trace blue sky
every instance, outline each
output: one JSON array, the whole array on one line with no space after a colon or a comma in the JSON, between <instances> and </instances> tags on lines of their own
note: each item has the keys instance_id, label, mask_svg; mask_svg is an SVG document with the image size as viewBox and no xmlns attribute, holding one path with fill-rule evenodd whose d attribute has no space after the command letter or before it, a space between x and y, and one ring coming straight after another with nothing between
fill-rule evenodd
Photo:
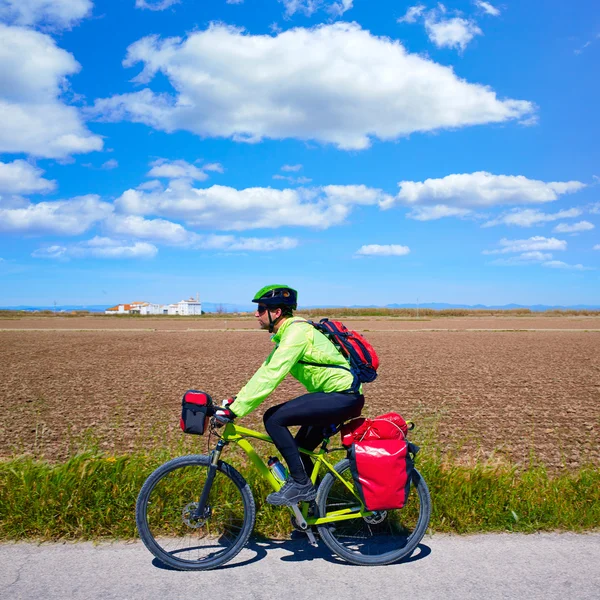
<instances>
[{"instance_id":1,"label":"blue sky","mask_svg":"<svg viewBox=\"0 0 600 600\"><path fill-rule=\"evenodd\" d=\"M203 301L241 303L265 284L281 282L299 289L301 305L437 302L477 304L600 304L600 183L597 67L600 56L600 16L596 2L529 1L371 2L364 0L121 0L0 0L0 305L111 304L130 301L171 302L199 293Z\"/></svg>"}]
</instances>

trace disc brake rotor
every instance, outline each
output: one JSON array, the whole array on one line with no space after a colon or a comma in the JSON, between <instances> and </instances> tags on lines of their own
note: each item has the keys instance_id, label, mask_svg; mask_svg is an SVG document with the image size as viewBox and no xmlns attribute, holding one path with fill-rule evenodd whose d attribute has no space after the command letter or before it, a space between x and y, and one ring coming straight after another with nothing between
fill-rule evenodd
<instances>
[{"instance_id":1,"label":"disc brake rotor","mask_svg":"<svg viewBox=\"0 0 600 600\"><path fill-rule=\"evenodd\" d=\"M384 521L387 517L387 511L373 511L372 515L363 517L364 521L371 525L375 525L380 523Z\"/></svg>"},{"instance_id":2,"label":"disc brake rotor","mask_svg":"<svg viewBox=\"0 0 600 600\"><path fill-rule=\"evenodd\" d=\"M198 506L198 502L192 502L185 506L182 512L182 521L189 527L193 529L197 529L203 527L205 524L208 516L210 516L210 510L207 506L207 510L205 512L205 518L195 519L197 518L192 517Z\"/></svg>"}]
</instances>

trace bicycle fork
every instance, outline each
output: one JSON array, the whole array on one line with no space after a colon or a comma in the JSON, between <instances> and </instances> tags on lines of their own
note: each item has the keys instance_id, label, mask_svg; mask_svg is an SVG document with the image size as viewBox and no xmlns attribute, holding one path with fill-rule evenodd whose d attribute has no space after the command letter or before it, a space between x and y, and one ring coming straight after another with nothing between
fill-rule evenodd
<instances>
[{"instance_id":1,"label":"bicycle fork","mask_svg":"<svg viewBox=\"0 0 600 600\"><path fill-rule=\"evenodd\" d=\"M219 440L214 450L210 454L210 463L208 469L208 474L196 509L190 517L195 520L205 519L210 516L210 506L207 506L208 497L215 477L220 456L225 444L224 440Z\"/></svg>"}]
</instances>

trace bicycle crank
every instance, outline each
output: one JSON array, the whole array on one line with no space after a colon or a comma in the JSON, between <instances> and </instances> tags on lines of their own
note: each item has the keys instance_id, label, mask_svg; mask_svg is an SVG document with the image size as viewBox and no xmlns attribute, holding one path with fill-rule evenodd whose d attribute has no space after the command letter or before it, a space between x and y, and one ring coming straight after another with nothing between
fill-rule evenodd
<instances>
[{"instance_id":1,"label":"bicycle crank","mask_svg":"<svg viewBox=\"0 0 600 600\"><path fill-rule=\"evenodd\" d=\"M294 505L290 508L292 508L294 515L292 518L292 523L295 528L306 533L310 544L315 547L319 547L314 534L311 528L309 528L298 506L299 505Z\"/></svg>"}]
</instances>

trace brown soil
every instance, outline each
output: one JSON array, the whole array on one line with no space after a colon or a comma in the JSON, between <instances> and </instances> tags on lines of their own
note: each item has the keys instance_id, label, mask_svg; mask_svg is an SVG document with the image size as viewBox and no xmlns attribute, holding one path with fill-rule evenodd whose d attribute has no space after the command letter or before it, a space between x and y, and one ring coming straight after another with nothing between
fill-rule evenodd
<instances>
[{"instance_id":1,"label":"brown soil","mask_svg":"<svg viewBox=\"0 0 600 600\"><path fill-rule=\"evenodd\" d=\"M382 364L378 380L366 386L367 415L396 410L434 436L428 441L466 464L480 457L492 461L526 464L532 458L554 469L591 463L600 466L600 335L599 318L545 318L552 326L540 325L542 317L532 317L538 329L552 329L556 331L523 331L526 318L446 318L450 331L413 331L419 327L440 329L441 319L420 322L389 319L345 321L364 331L379 353ZM53 460L63 459L95 440L103 450L116 453L171 444L183 438L178 426L181 393L188 388L205 389L216 401L237 392L263 360L271 346L267 334L256 330L252 319L239 323L253 330L209 331L208 323L218 330L219 320L212 318L202 322L153 319L152 330L134 330L148 323L139 319L114 319L110 330L84 331L97 323L106 328L108 320L91 317L79 319L41 319L0 320L0 387L0 456L7 457L25 453ZM261 416L266 407L302 393L303 389L292 379L284 381L268 401L244 420L244 425L261 427ZM50 330L41 331L40 321L51 323ZM505 331L510 323L520 331ZM497 331L470 331L466 329L492 329Z\"/></svg>"},{"instance_id":2,"label":"brown soil","mask_svg":"<svg viewBox=\"0 0 600 600\"><path fill-rule=\"evenodd\" d=\"M256 330L256 320L251 316L207 316L198 317L133 317L93 316L75 317L53 316L0 317L0 330L91 330L141 330L164 331L211 330ZM361 331L378 330L399 330L404 331L419 330L521 330L600 330L600 316L545 316L540 315L517 317L511 316L439 317L417 318L395 317L354 317L341 319L347 326Z\"/></svg>"}]
</instances>

